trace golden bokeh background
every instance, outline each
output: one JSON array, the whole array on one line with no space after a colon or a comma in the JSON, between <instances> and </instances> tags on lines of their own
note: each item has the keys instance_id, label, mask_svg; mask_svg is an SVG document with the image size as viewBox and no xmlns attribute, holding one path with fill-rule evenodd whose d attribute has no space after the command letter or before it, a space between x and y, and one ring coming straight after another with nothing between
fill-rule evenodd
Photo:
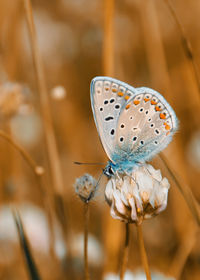
<instances>
[{"instance_id":1,"label":"golden bokeh background","mask_svg":"<svg viewBox=\"0 0 200 280\"><path fill-rule=\"evenodd\" d=\"M159 156L155 158L152 163L171 183L168 207L163 213L143 224L144 239L151 269L184 280L189 279L196 280L200 279L200 251L199 232L194 210L190 210L186 201L188 186L194 195L197 213L199 209L200 191L200 116L200 80L199 76L200 62L200 24L199 20L200 2L181 0L118 0L114 1L86 0L33 0L32 5L39 52L42 59L52 122L55 136L63 187L59 188L53 179L59 171L53 169L49 160L45 126L49 124L49 119L45 119L45 109L42 105L32 53L33 44L30 39L23 0L0 0L0 129L6 133L27 152L36 163L44 168L45 172L43 176L35 176L34 171L15 148L1 136L0 143L0 279L30 279L16 233L10 207L16 206L19 210L33 256L42 279L84 279L82 247L84 222L83 213L83 204L75 193L73 185L77 177L87 172L98 178L102 170L101 166L74 165L73 161L106 163L107 158L99 139L94 122L90 104L90 82L93 77L100 75L108 75L126 82L135 87L145 86L153 88L161 93L173 107L180 122L180 128L169 147L163 152L171 169L175 172L185 195L185 199ZM91 279L101 279L109 272L118 273L124 238L124 228L122 223L111 218L109 212L109 207L104 200L104 187L102 183L90 205L89 237L91 241L89 255L89 266ZM127 267L131 272L142 268L135 228L133 224L130 229L130 247ZM187 48L188 41L191 47L192 57ZM56 156L53 168L58 168ZM168 7L171 2L173 10Z\"/></svg>"}]
</instances>

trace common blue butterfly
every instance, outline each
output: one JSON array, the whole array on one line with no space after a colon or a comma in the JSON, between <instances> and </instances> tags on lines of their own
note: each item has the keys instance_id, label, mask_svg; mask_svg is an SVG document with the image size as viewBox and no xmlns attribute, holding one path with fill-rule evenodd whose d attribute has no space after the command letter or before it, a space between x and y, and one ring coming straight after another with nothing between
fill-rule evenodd
<instances>
[{"instance_id":1,"label":"common blue butterfly","mask_svg":"<svg viewBox=\"0 0 200 280\"><path fill-rule=\"evenodd\" d=\"M172 139L172 137L178 127L178 121L175 113L171 107L161 94L154 90L146 87L135 88L125 83L110 77L95 77L92 81L90 94L93 113L97 129L103 146L109 158L109 162L103 172L109 177L117 173L130 173L134 168L150 159L166 147Z\"/></svg>"}]
</instances>

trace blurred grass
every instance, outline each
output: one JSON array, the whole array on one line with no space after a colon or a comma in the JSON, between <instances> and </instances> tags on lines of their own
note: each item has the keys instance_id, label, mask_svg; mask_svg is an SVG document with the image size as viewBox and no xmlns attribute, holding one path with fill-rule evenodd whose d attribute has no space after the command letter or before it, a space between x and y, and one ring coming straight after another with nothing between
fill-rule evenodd
<instances>
[{"instance_id":1,"label":"blurred grass","mask_svg":"<svg viewBox=\"0 0 200 280\"><path fill-rule=\"evenodd\" d=\"M191 157L190 152L192 148L197 157L199 146L192 146L192 139L199 130L199 117L200 107L198 85L191 63L186 56L181 41L181 36L173 17L166 5L165 1L104 1L79 0L41 1L34 0L32 4L39 49L43 62L53 127L55 135L63 180L63 188L57 202L62 217L63 205L67 206L70 219L66 216L67 223L63 222L61 231L64 239L70 230L70 241L63 244L77 242L78 233L83 233L82 205L76 197L72 186L76 178L87 171L97 177L101 170L98 166L75 166L73 161L92 162L106 162L106 157L99 140L90 107L89 92L89 81L96 75L110 75L136 86L148 86L160 91L174 108L180 121L180 129L173 141L164 152L168 162L190 188L196 199L200 200L199 176L200 167L196 157ZM16 82L27 89L21 92L29 109L25 111L21 104L14 115L6 116L0 111L0 128L10 134L31 156L38 164L45 167L46 174L44 194L42 195L33 174L27 165L7 143L0 141L1 156L0 161L0 196L1 206L13 203L20 205L24 202L29 202L43 209L50 217L51 251L54 247L52 243L58 238L53 229L60 226L55 214L55 195L52 178L53 167L50 172L46 147L44 127L40 131L35 122L36 115L41 125L45 120L41 110L28 33L22 1L7 0L0 3L0 80L1 86L8 82ZM151 267L166 273L170 273L182 279L199 279L200 275L199 259L200 253L199 232L185 201L159 160L155 159L153 163L169 178L171 184L168 207L164 213L154 219L144 223L144 236ZM92 264L89 262L91 273L91 279L102 279L102 273L108 271L118 272L124 235L123 229L118 221L113 221L109 215L109 209L99 194L91 204L89 226L90 232L97 240L105 253L104 258ZM42 253L33 248L33 253L43 279L66 279L83 279L83 259L72 245L71 254L60 259L55 253L51 254ZM173 6L184 29L184 36L190 41L196 65L200 65L199 43L198 36L200 29L199 19L200 3L197 1L175 0ZM5 241L0 228L0 261L1 279L13 279L27 279L17 242ZM128 262L128 268L134 270L140 267L139 253L135 229L130 227L130 246ZM56 85L62 85L66 90L66 97L61 100L53 98L49 91ZM113 31L105 17L113 14ZM24 142L23 135L28 136L29 131L26 127L33 128L28 142ZM109 3L114 4L114 12L110 8ZM74 266L75 276L70 278ZM106 48L106 33L109 38ZM38 224L34 228L39 231ZM107 13L105 4L108 5Z\"/></svg>"}]
</instances>

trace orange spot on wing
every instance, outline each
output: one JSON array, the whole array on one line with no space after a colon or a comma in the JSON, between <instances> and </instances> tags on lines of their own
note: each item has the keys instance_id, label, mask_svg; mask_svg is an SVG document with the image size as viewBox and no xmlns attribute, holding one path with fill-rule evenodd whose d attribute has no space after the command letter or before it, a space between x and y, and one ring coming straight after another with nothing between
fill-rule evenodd
<instances>
[{"instance_id":1,"label":"orange spot on wing","mask_svg":"<svg viewBox=\"0 0 200 280\"><path fill-rule=\"evenodd\" d=\"M118 96L122 97L124 94L123 92L118 92Z\"/></svg>"},{"instance_id":2,"label":"orange spot on wing","mask_svg":"<svg viewBox=\"0 0 200 280\"><path fill-rule=\"evenodd\" d=\"M126 108L127 109L129 109L131 105L130 104L126 105L125 109Z\"/></svg>"},{"instance_id":3,"label":"orange spot on wing","mask_svg":"<svg viewBox=\"0 0 200 280\"><path fill-rule=\"evenodd\" d=\"M160 119L165 119L166 117L166 115L162 113L160 113Z\"/></svg>"},{"instance_id":4,"label":"orange spot on wing","mask_svg":"<svg viewBox=\"0 0 200 280\"><path fill-rule=\"evenodd\" d=\"M141 102L139 100L135 100L132 102L136 105L137 105Z\"/></svg>"},{"instance_id":5,"label":"orange spot on wing","mask_svg":"<svg viewBox=\"0 0 200 280\"><path fill-rule=\"evenodd\" d=\"M126 100L127 100L131 97L127 95L123 98Z\"/></svg>"},{"instance_id":6,"label":"orange spot on wing","mask_svg":"<svg viewBox=\"0 0 200 280\"><path fill-rule=\"evenodd\" d=\"M166 130L170 130L172 128L170 126L166 124L165 127Z\"/></svg>"},{"instance_id":7,"label":"orange spot on wing","mask_svg":"<svg viewBox=\"0 0 200 280\"><path fill-rule=\"evenodd\" d=\"M152 100L151 99L151 104L154 105L158 104L157 103L156 101Z\"/></svg>"},{"instance_id":8,"label":"orange spot on wing","mask_svg":"<svg viewBox=\"0 0 200 280\"><path fill-rule=\"evenodd\" d=\"M166 134L167 137L170 133L169 130Z\"/></svg>"},{"instance_id":9,"label":"orange spot on wing","mask_svg":"<svg viewBox=\"0 0 200 280\"><path fill-rule=\"evenodd\" d=\"M157 106L155 106L155 110L158 111L162 111L160 110L162 109Z\"/></svg>"},{"instance_id":10,"label":"orange spot on wing","mask_svg":"<svg viewBox=\"0 0 200 280\"><path fill-rule=\"evenodd\" d=\"M105 87L106 92L108 90L110 89L107 87Z\"/></svg>"},{"instance_id":11,"label":"orange spot on wing","mask_svg":"<svg viewBox=\"0 0 200 280\"><path fill-rule=\"evenodd\" d=\"M114 88L113 87L112 92L116 93L118 91L116 90L118 89Z\"/></svg>"},{"instance_id":12,"label":"orange spot on wing","mask_svg":"<svg viewBox=\"0 0 200 280\"><path fill-rule=\"evenodd\" d=\"M145 103L146 102L150 100L150 98L144 98Z\"/></svg>"}]
</instances>

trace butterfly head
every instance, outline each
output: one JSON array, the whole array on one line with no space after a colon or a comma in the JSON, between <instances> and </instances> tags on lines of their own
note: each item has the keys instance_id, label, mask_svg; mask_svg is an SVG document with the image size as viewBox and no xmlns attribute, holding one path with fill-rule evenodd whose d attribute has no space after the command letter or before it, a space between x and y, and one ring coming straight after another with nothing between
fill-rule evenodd
<instances>
[{"instance_id":1,"label":"butterfly head","mask_svg":"<svg viewBox=\"0 0 200 280\"><path fill-rule=\"evenodd\" d=\"M105 167L103 171L104 175L105 175L109 178L110 178L116 175L116 174L120 174L131 173L136 166L138 166L138 164L133 163L135 162L130 162L126 160L119 162L115 164L111 161L108 161L108 163L106 167Z\"/></svg>"},{"instance_id":2,"label":"butterfly head","mask_svg":"<svg viewBox=\"0 0 200 280\"><path fill-rule=\"evenodd\" d=\"M112 168L112 164L113 163L109 162L106 167L105 167L103 171L104 175L105 175L109 178L110 178L115 175L115 171L113 167Z\"/></svg>"}]
</instances>

